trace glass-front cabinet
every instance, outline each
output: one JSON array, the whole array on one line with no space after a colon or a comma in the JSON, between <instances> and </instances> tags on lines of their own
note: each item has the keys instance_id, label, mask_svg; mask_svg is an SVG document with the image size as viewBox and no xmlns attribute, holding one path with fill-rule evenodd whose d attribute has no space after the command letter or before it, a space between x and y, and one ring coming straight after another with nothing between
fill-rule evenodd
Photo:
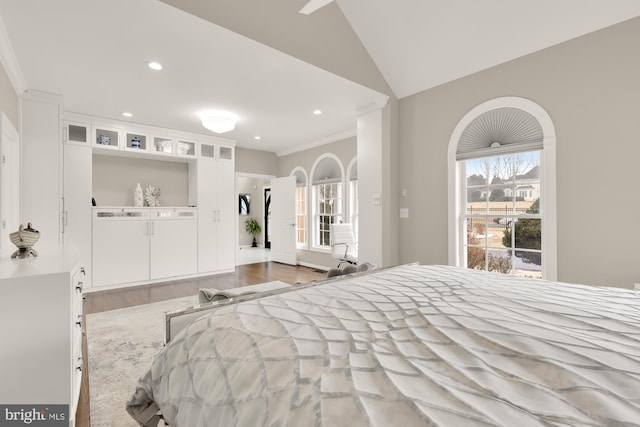
<instances>
[{"instance_id":1,"label":"glass-front cabinet","mask_svg":"<svg viewBox=\"0 0 640 427\"><path fill-rule=\"evenodd\" d=\"M145 133L133 133L127 131L125 134L125 149L129 150L138 151L147 151L148 146L147 142L149 138Z\"/></svg>"},{"instance_id":2,"label":"glass-front cabinet","mask_svg":"<svg viewBox=\"0 0 640 427\"><path fill-rule=\"evenodd\" d=\"M116 149L116 150L120 148L120 130L113 128L93 125L93 137L92 146L109 149Z\"/></svg>"},{"instance_id":3,"label":"glass-front cabinet","mask_svg":"<svg viewBox=\"0 0 640 427\"><path fill-rule=\"evenodd\" d=\"M89 145L91 130L91 126L90 124L75 122L65 122L63 130L63 138L64 142L77 144L82 145Z\"/></svg>"},{"instance_id":4,"label":"glass-front cabinet","mask_svg":"<svg viewBox=\"0 0 640 427\"><path fill-rule=\"evenodd\" d=\"M232 147L202 142L200 144L200 158L207 158L219 160L232 161L234 149Z\"/></svg>"}]
</instances>

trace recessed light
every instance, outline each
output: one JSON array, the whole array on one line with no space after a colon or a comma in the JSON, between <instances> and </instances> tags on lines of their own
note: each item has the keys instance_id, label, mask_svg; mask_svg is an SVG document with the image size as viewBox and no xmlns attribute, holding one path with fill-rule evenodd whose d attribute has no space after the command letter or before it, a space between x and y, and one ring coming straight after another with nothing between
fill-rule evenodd
<instances>
[{"instance_id":1,"label":"recessed light","mask_svg":"<svg viewBox=\"0 0 640 427\"><path fill-rule=\"evenodd\" d=\"M321 115L323 113L322 110L317 109L313 111L313 114L316 115Z\"/></svg>"},{"instance_id":2,"label":"recessed light","mask_svg":"<svg viewBox=\"0 0 640 427\"><path fill-rule=\"evenodd\" d=\"M254 136L255 141L256 140L260 140L261 138L261 136Z\"/></svg>"},{"instance_id":3,"label":"recessed light","mask_svg":"<svg viewBox=\"0 0 640 427\"><path fill-rule=\"evenodd\" d=\"M150 62L146 64L150 69L158 71L163 69L163 67L160 63L156 62Z\"/></svg>"},{"instance_id":4,"label":"recessed light","mask_svg":"<svg viewBox=\"0 0 640 427\"><path fill-rule=\"evenodd\" d=\"M133 115L132 113L128 112L124 112L121 114L125 117L132 117Z\"/></svg>"}]
</instances>

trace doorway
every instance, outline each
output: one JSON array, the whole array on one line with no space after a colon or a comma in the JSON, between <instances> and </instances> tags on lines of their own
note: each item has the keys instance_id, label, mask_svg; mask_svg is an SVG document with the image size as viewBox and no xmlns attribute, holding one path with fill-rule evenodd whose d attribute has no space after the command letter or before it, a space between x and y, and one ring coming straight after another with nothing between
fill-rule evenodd
<instances>
[{"instance_id":1,"label":"doorway","mask_svg":"<svg viewBox=\"0 0 640 427\"><path fill-rule=\"evenodd\" d=\"M267 250L271 248L270 230L271 208L271 188L265 188L264 191L264 246Z\"/></svg>"},{"instance_id":2,"label":"doorway","mask_svg":"<svg viewBox=\"0 0 640 427\"><path fill-rule=\"evenodd\" d=\"M273 175L242 173L238 172L236 176L236 230L236 265L270 261L271 257L271 244L270 237L271 232L269 211L267 201L269 185ZM251 247L253 236L246 232L246 221L250 218L256 219L262 229L256 237L258 247ZM243 204L245 209L241 209L243 198L251 202Z\"/></svg>"}]
</instances>

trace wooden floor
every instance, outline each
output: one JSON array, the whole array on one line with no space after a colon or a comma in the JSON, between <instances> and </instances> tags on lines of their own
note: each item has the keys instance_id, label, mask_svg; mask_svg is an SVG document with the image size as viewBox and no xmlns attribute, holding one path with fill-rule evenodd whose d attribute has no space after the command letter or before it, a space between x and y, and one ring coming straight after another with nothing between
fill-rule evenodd
<instances>
[{"instance_id":1,"label":"wooden floor","mask_svg":"<svg viewBox=\"0 0 640 427\"><path fill-rule=\"evenodd\" d=\"M200 288L213 288L221 290L278 280L289 284L304 283L326 277L326 272L306 267L294 266L272 262L236 266L235 272L192 279L103 291L86 294L83 310L85 315L110 310L155 302L197 294ZM83 380L76 418L76 427L90 427L90 411L86 337L83 340Z\"/></svg>"}]
</instances>

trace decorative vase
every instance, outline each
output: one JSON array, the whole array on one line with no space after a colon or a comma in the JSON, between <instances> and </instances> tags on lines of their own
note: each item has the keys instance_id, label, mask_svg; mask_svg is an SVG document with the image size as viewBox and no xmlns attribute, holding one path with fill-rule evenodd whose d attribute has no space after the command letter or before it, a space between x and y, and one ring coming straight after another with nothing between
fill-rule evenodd
<instances>
[{"instance_id":1,"label":"decorative vase","mask_svg":"<svg viewBox=\"0 0 640 427\"><path fill-rule=\"evenodd\" d=\"M38 256L38 253L31 247L39 240L40 236L39 231L32 228L31 223L27 223L27 228L23 228L23 224L19 226L19 230L9 235L10 239L13 244L17 246L18 250L11 255L11 258L26 258L30 256Z\"/></svg>"},{"instance_id":2,"label":"decorative vase","mask_svg":"<svg viewBox=\"0 0 640 427\"><path fill-rule=\"evenodd\" d=\"M138 181L136 188L134 192L134 206L137 207L143 207L144 202L143 191L139 182Z\"/></svg>"},{"instance_id":3,"label":"decorative vase","mask_svg":"<svg viewBox=\"0 0 640 427\"><path fill-rule=\"evenodd\" d=\"M141 143L140 139L136 136L134 136L131 140L131 148L140 149L141 147Z\"/></svg>"}]
</instances>

